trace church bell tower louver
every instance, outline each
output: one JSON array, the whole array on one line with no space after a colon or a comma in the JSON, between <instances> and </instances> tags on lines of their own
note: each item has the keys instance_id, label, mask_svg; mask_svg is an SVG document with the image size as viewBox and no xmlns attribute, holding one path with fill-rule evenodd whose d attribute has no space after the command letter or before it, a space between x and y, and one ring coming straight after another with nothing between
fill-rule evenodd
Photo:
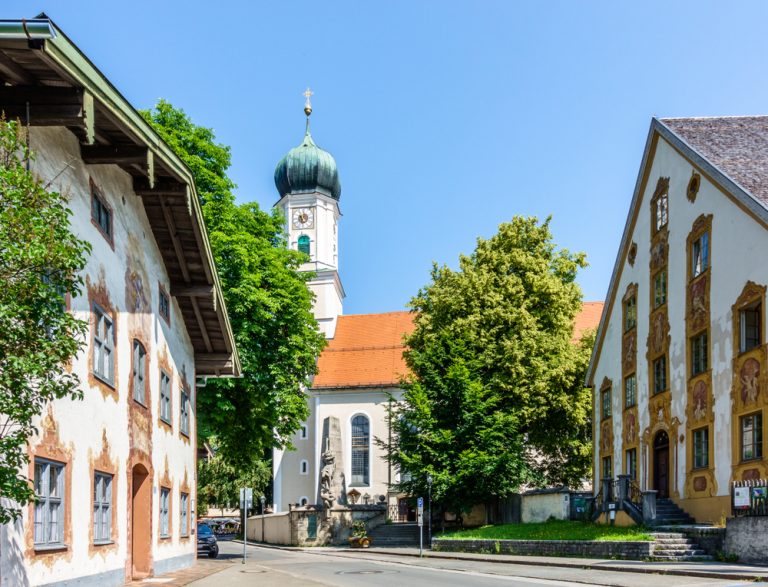
<instances>
[{"instance_id":1,"label":"church bell tower louver","mask_svg":"<svg viewBox=\"0 0 768 587\"><path fill-rule=\"evenodd\" d=\"M306 117L306 131L302 143L288 152L277 165L275 172L275 184L281 198L275 206L281 210L286 218L289 246L308 255L309 261L303 264L299 270L313 272L316 276L307 284L315 295L313 311L321 331L329 339L334 337L337 319L342 313L342 303L345 296L338 270L338 222L341 215L339 205L341 189L336 162L331 154L319 148L314 142L310 132L311 98L312 92L307 88L304 110Z\"/></svg>"}]
</instances>

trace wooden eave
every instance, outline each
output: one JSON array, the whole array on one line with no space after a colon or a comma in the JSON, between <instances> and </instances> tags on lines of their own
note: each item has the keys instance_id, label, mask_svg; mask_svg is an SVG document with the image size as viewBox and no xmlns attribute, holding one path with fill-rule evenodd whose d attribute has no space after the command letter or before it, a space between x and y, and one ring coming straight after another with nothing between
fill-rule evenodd
<instances>
[{"instance_id":1,"label":"wooden eave","mask_svg":"<svg viewBox=\"0 0 768 587\"><path fill-rule=\"evenodd\" d=\"M143 118L63 33L53 25L56 35L53 39L31 41L0 39L0 110L28 125L67 126L81 142L81 155L87 164L115 164L132 176L135 191L141 198L170 280L170 294L176 298L195 352L196 375L210 377L240 376L240 362L212 254L192 173Z\"/></svg>"}]
</instances>

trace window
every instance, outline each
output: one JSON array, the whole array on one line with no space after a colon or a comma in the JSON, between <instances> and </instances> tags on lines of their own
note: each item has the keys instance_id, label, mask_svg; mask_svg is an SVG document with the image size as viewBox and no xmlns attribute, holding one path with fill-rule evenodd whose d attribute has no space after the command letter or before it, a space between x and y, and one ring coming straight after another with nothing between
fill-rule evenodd
<instances>
[{"instance_id":1,"label":"window","mask_svg":"<svg viewBox=\"0 0 768 587\"><path fill-rule=\"evenodd\" d=\"M133 399L142 405L146 405L145 390L145 374L146 352L143 346L138 340L133 340Z\"/></svg>"},{"instance_id":2,"label":"window","mask_svg":"<svg viewBox=\"0 0 768 587\"><path fill-rule=\"evenodd\" d=\"M111 524L112 512L112 483L113 475L97 472L94 476L93 520L93 537L94 543L107 543L112 541L112 528Z\"/></svg>"},{"instance_id":3,"label":"window","mask_svg":"<svg viewBox=\"0 0 768 587\"><path fill-rule=\"evenodd\" d=\"M303 439L307 439L308 437L308 429L306 425L302 425L300 429L300 438Z\"/></svg>"},{"instance_id":4,"label":"window","mask_svg":"<svg viewBox=\"0 0 768 587\"><path fill-rule=\"evenodd\" d=\"M160 510L160 538L170 537L169 520L169 502L170 490L167 488L161 487L159 504Z\"/></svg>"},{"instance_id":5,"label":"window","mask_svg":"<svg viewBox=\"0 0 768 587\"><path fill-rule=\"evenodd\" d=\"M306 497L301 497L299 501L299 502L301 506L305 506L308 505L308 498Z\"/></svg>"},{"instance_id":6,"label":"window","mask_svg":"<svg viewBox=\"0 0 768 587\"><path fill-rule=\"evenodd\" d=\"M636 298L637 297L633 296L625 302L625 332L626 332L632 329L636 326L637 318L637 313Z\"/></svg>"},{"instance_id":7,"label":"window","mask_svg":"<svg viewBox=\"0 0 768 587\"><path fill-rule=\"evenodd\" d=\"M351 472L352 476L351 485L365 485L369 484L369 422L368 418L362 415L357 415L352 419L351 428Z\"/></svg>"},{"instance_id":8,"label":"window","mask_svg":"<svg viewBox=\"0 0 768 587\"><path fill-rule=\"evenodd\" d=\"M666 225L668 221L668 194L664 193L656 199L655 210L655 226L657 231Z\"/></svg>"},{"instance_id":9,"label":"window","mask_svg":"<svg viewBox=\"0 0 768 587\"><path fill-rule=\"evenodd\" d=\"M629 408L636 405L636 376L633 374L625 378L624 382L625 400L625 408Z\"/></svg>"},{"instance_id":10,"label":"window","mask_svg":"<svg viewBox=\"0 0 768 587\"><path fill-rule=\"evenodd\" d=\"M693 377L706 371L708 367L708 347L707 342L708 340L707 333L706 331L692 338L691 343L692 347L691 354L692 352L691 375Z\"/></svg>"},{"instance_id":11,"label":"window","mask_svg":"<svg viewBox=\"0 0 768 587\"><path fill-rule=\"evenodd\" d=\"M609 388L601 391L601 403L602 409L601 413L602 415L602 419L605 419L611 417L611 389Z\"/></svg>"},{"instance_id":12,"label":"window","mask_svg":"<svg viewBox=\"0 0 768 587\"><path fill-rule=\"evenodd\" d=\"M35 459L34 485L36 500L34 512L34 542L36 546L63 546L63 532L65 505L64 498L64 464L41 459Z\"/></svg>"},{"instance_id":13,"label":"window","mask_svg":"<svg viewBox=\"0 0 768 587\"><path fill-rule=\"evenodd\" d=\"M180 429L183 434L189 436L189 397L186 391L182 389L181 393L180 414Z\"/></svg>"},{"instance_id":14,"label":"window","mask_svg":"<svg viewBox=\"0 0 768 587\"><path fill-rule=\"evenodd\" d=\"M602 460L602 478L613 478L612 465L612 456L605 456Z\"/></svg>"},{"instance_id":15,"label":"window","mask_svg":"<svg viewBox=\"0 0 768 587\"><path fill-rule=\"evenodd\" d=\"M654 278L654 308L657 308L665 304L667 300L667 271L664 269L656 274Z\"/></svg>"},{"instance_id":16,"label":"window","mask_svg":"<svg viewBox=\"0 0 768 587\"><path fill-rule=\"evenodd\" d=\"M666 356L661 356L653 362L653 378L654 394L658 394L667 390L666 358Z\"/></svg>"},{"instance_id":17,"label":"window","mask_svg":"<svg viewBox=\"0 0 768 587\"><path fill-rule=\"evenodd\" d=\"M160 374L160 416L161 420L169 424L171 423L171 383L170 376L165 371L161 369Z\"/></svg>"},{"instance_id":18,"label":"window","mask_svg":"<svg viewBox=\"0 0 768 587\"><path fill-rule=\"evenodd\" d=\"M741 455L742 461L744 461L762 458L762 413L755 413L741 418Z\"/></svg>"},{"instance_id":19,"label":"window","mask_svg":"<svg viewBox=\"0 0 768 587\"><path fill-rule=\"evenodd\" d=\"M158 307L160 316L168 323L170 324L170 300L168 295L160 284L159 293L159 307Z\"/></svg>"},{"instance_id":20,"label":"window","mask_svg":"<svg viewBox=\"0 0 768 587\"><path fill-rule=\"evenodd\" d=\"M93 182L91 182L91 207L92 221L102 233L108 241L112 242L112 213L103 196Z\"/></svg>"},{"instance_id":21,"label":"window","mask_svg":"<svg viewBox=\"0 0 768 587\"><path fill-rule=\"evenodd\" d=\"M740 311L740 352L744 353L754 348L758 347L761 343L761 304L758 303L749 308L744 309Z\"/></svg>"},{"instance_id":22,"label":"window","mask_svg":"<svg viewBox=\"0 0 768 587\"><path fill-rule=\"evenodd\" d=\"M708 428L704 427L693 431L693 441L694 459L693 468L697 469L702 468L707 468L709 464L708 432Z\"/></svg>"},{"instance_id":23,"label":"window","mask_svg":"<svg viewBox=\"0 0 768 587\"><path fill-rule=\"evenodd\" d=\"M692 268L692 277L696 277L705 271L709 266L709 233L705 231L699 238L694 241L692 249Z\"/></svg>"},{"instance_id":24,"label":"window","mask_svg":"<svg viewBox=\"0 0 768 587\"><path fill-rule=\"evenodd\" d=\"M633 448L626 451L626 474L630 476L631 479L636 480L637 476L637 449Z\"/></svg>"},{"instance_id":25,"label":"window","mask_svg":"<svg viewBox=\"0 0 768 587\"><path fill-rule=\"evenodd\" d=\"M309 474L308 473L308 461L303 459L300 463L300 474L305 475Z\"/></svg>"},{"instance_id":26,"label":"window","mask_svg":"<svg viewBox=\"0 0 768 587\"><path fill-rule=\"evenodd\" d=\"M97 304L93 304L93 310L95 322L95 327L93 335L93 373L100 379L111 385L114 385L114 331L112 319Z\"/></svg>"},{"instance_id":27,"label":"window","mask_svg":"<svg viewBox=\"0 0 768 587\"><path fill-rule=\"evenodd\" d=\"M188 493L180 492L180 536L189 536L188 511L189 497Z\"/></svg>"},{"instance_id":28,"label":"window","mask_svg":"<svg viewBox=\"0 0 768 587\"><path fill-rule=\"evenodd\" d=\"M298 250L303 253L310 256L310 240L309 236L305 235L301 235L298 239Z\"/></svg>"}]
</instances>

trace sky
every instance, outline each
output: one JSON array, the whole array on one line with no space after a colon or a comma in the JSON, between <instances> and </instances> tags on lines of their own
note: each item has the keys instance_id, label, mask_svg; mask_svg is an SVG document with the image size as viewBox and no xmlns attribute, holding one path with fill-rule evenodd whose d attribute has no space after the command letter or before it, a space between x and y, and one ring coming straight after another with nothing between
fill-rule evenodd
<instances>
[{"instance_id":1,"label":"sky","mask_svg":"<svg viewBox=\"0 0 768 587\"><path fill-rule=\"evenodd\" d=\"M313 89L312 135L318 145L335 155L342 183L339 258L347 314L401 310L428 280L432 262L456 267L459 254L471 254L478 237L488 238L515 215L550 216L556 245L587 254L589 266L577 276L586 300L604 300L652 117L768 114L767 2L669 2L458 0L315 1L139 0L116 2L73 0L3 0L0 18L29 18L44 10L137 109L150 107L161 97L186 111L196 124L213 128L219 142L230 146L237 199L269 208L279 199L272 180L276 163L304 138L303 90Z\"/></svg>"}]
</instances>

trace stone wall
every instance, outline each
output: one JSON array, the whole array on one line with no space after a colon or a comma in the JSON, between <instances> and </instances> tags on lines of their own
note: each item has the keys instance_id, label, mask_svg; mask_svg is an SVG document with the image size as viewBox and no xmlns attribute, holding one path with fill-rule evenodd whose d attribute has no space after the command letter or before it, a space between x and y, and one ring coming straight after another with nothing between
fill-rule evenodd
<instances>
[{"instance_id":1,"label":"stone wall","mask_svg":"<svg viewBox=\"0 0 768 587\"><path fill-rule=\"evenodd\" d=\"M738 555L741 562L764 564L768 562L768 517L739 517L728 519L726 523L725 544L724 550L728 554Z\"/></svg>"},{"instance_id":2,"label":"stone wall","mask_svg":"<svg viewBox=\"0 0 768 587\"><path fill-rule=\"evenodd\" d=\"M604 558L639 560L651 558L653 550L653 542L632 541L634 542L592 541L539 541L517 540L462 540L434 539L433 544L433 550L441 551L544 556L558 556Z\"/></svg>"},{"instance_id":3,"label":"stone wall","mask_svg":"<svg viewBox=\"0 0 768 587\"><path fill-rule=\"evenodd\" d=\"M724 550L725 537L726 533L725 528L719 527L698 527L690 528L682 527L674 531L682 532L686 537L695 541L699 548L703 550L709 555L714 555Z\"/></svg>"}]
</instances>

